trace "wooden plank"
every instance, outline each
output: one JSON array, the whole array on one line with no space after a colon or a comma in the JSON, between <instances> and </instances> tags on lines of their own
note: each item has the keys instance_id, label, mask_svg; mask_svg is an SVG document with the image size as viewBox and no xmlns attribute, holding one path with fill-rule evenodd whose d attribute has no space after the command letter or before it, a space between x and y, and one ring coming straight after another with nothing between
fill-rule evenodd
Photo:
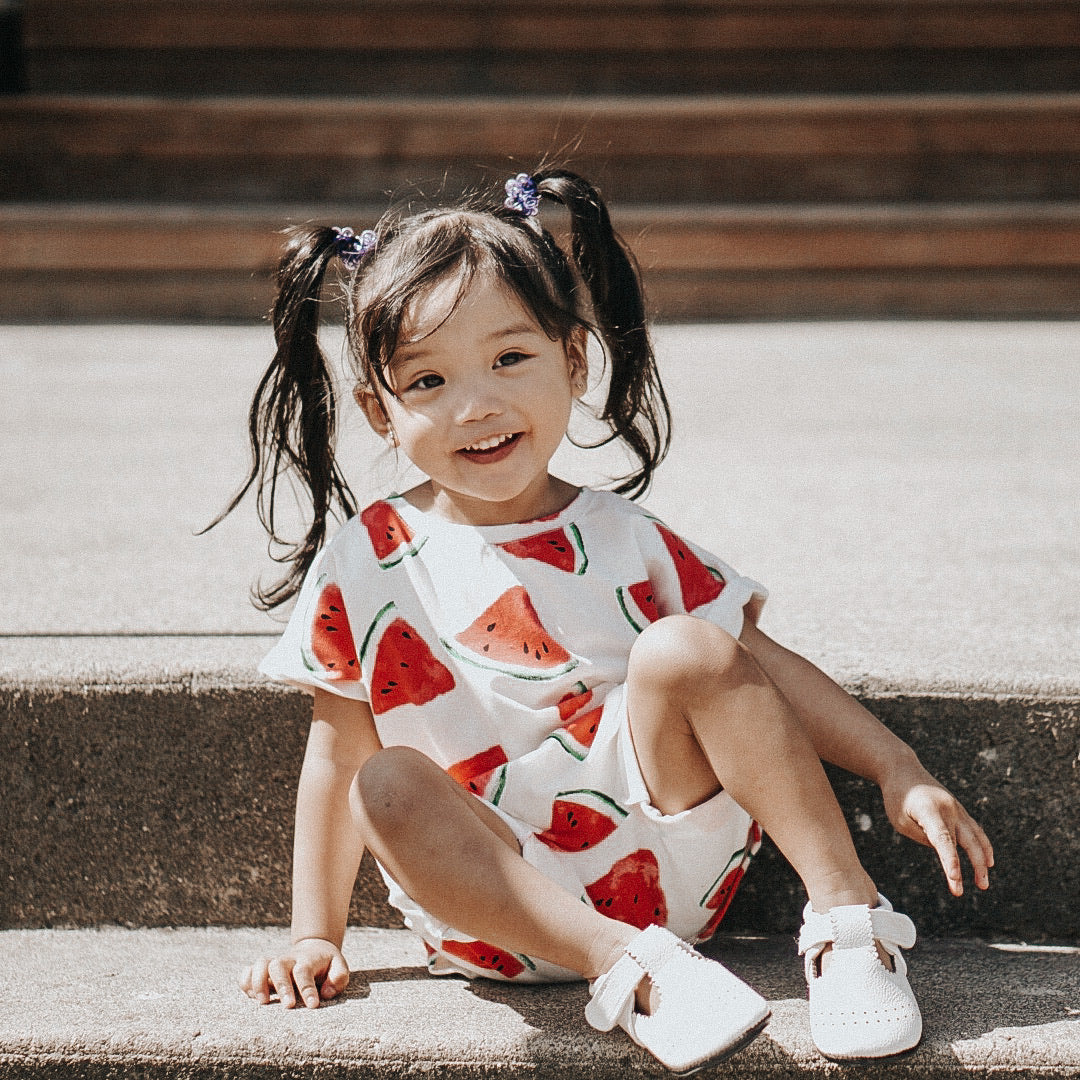
<instances>
[{"instance_id":1,"label":"wooden plank","mask_svg":"<svg viewBox=\"0 0 1080 1080\"><path fill-rule=\"evenodd\" d=\"M524 52L721 52L745 49L830 49L1057 48L1080 45L1080 8L1071 0L852 0L836 4L821 0L730 0L666 3L661 0L621 0L615 4L581 0L533 0L528 4L491 4L485 0L400 0L364 3L256 3L251 0L189 0L185 3L148 0L104 0L100 3L65 0L27 0L25 12L25 40L29 50L218 49L306 50L363 53L371 51L470 51L495 49Z\"/></svg>"},{"instance_id":2,"label":"wooden plank","mask_svg":"<svg viewBox=\"0 0 1080 1080\"><path fill-rule=\"evenodd\" d=\"M184 100L144 97L91 97L34 95L0 98L0 154L62 154L69 157L135 157L159 159L228 159L256 155L261 159L341 161L534 161L563 149L580 158L607 160L772 157L888 156L963 152L1015 157L1080 153L1080 93L1051 94L887 95L662 98L600 97L578 100L465 98L433 100L392 100L229 98Z\"/></svg>"},{"instance_id":3,"label":"wooden plank","mask_svg":"<svg viewBox=\"0 0 1080 1080\"><path fill-rule=\"evenodd\" d=\"M1080 268L1080 202L1054 205L734 208L714 207L617 207L612 217L648 272L713 273L942 269L1011 270L1034 268L1072 271ZM64 272L76 265L83 271L192 272L264 272L275 264L281 245L281 224L298 216L292 211L178 210L174 208L0 205L0 272ZM331 225L341 218L342 210L322 214L313 207L311 217Z\"/></svg>"}]
</instances>

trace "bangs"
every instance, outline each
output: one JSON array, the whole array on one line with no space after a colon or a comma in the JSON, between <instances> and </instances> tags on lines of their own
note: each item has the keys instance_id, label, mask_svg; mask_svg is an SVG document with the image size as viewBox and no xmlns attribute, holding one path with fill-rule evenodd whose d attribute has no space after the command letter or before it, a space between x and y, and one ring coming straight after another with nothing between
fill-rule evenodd
<instances>
[{"instance_id":1,"label":"bangs","mask_svg":"<svg viewBox=\"0 0 1080 1080\"><path fill-rule=\"evenodd\" d=\"M402 221L384 220L378 229L379 245L369 265L363 265L351 284L348 297L348 337L360 381L373 389L377 386L393 395L388 379L388 367L406 328L410 309L423 294L450 278L459 277L456 295L433 332L454 314L477 275L490 275L510 289L551 340L566 340L576 327L590 325L581 308L576 280L563 253L545 229L490 214L467 210L436 210Z\"/></svg>"}]
</instances>

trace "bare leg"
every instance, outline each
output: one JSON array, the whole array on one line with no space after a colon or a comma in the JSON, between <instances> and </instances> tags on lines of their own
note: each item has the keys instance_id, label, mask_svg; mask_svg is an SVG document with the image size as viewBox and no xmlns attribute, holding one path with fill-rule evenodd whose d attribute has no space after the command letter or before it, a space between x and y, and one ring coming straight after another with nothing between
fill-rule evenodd
<instances>
[{"instance_id":1,"label":"bare leg","mask_svg":"<svg viewBox=\"0 0 1080 1080\"><path fill-rule=\"evenodd\" d=\"M632 650L627 683L630 725L637 756L654 804L663 812L674 813L703 801L722 787L762 825L803 881L814 909L822 912L840 904L877 904L877 887L858 861L851 835L816 752L789 704L746 648L727 633L693 616L675 616L659 620L644 631Z\"/></svg>"},{"instance_id":2,"label":"bare leg","mask_svg":"<svg viewBox=\"0 0 1080 1080\"><path fill-rule=\"evenodd\" d=\"M353 812L366 844L398 884L423 908L467 935L496 944L501 948L542 958L592 979L609 969L638 930L601 915L524 862L515 838L503 821L479 800L469 795L426 756L405 747L390 747L372 756L360 771L351 791Z\"/></svg>"}]
</instances>

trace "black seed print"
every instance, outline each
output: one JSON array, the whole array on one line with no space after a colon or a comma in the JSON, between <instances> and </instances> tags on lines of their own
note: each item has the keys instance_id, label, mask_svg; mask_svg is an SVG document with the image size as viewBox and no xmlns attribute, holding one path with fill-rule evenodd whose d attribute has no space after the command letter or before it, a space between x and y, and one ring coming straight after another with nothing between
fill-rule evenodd
<instances>
[{"instance_id":1,"label":"black seed print","mask_svg":"<svg viewBox=\"0 0 1080 1080\"><path fill-rule=\"evenodd\" d=\"M495 630L497 623L493 622L487 626L487 632L491 632Z\"/></svg>"},{"instance_id":2,"label":"black seed print","mask_svg":"<svg viewBox=\"0 0 1080 1080\"><path fill-rule=\"evenodd\" d=\"M330 605L330 610L336 613L340 613L341 609L333 605Z\"/></svg>"},{"instance_id":3,"label":"black seed print","mask_svg":"<svg viewBox=\"0 0 1080 1080\"><path fill-rule=\"evenodd\" d=\"M523 651L525 655L528 655L529 651L529 646L527 642L523 642Z\"/></svg>"},{"instance_id":4,"label":"black seed print","mask_svg":"<svg viewBox=\"0 0 1080 1080\"><path fill-rule=\"evenodd\" d=\"M326 613L322 613L320 616L321 619L326 620L330 620L331 616L330 615Z\"/></svg>"},{"instance_id":5,"label":"black seed print","mask_svg":"<svg viewBox=\"0 0 1080 1080\"><path fill-rule=\"evenodd\" d=\"M338 628L332 625L328 625L325 629L327 633L334 633L338 632Z\"/></svg>"},{"instance_id":6,"label":"black seed print","mask_svg":"<svg viewBox=\"0 0 1080 1080\"><path fill-rule=\"evenodd\" d=\"M490 649L490 643L486 643L483 647L483 652L488 652Z\"/></svg>"},{"instance_id":7,"label":"black seed print","mask_svg":"<svg viewBox=\"0 0 1080 1080\"><path fill-rule=\"evenodd\" d=\"M401 634L402 638L409 640L413 640L411 634L407 631L402 631Z\"/></svg>"},{"instance_id":8,"label":"black seed print","mask_svg":"<svg viewBox=\"0 0 1080 1080\"><path fill-rule=\"evenodd\" d=\"M542 646L543 650L545 653L549 653L549 650L547 645L546 642L542 642Z\"/></svg>"}]
</instances>

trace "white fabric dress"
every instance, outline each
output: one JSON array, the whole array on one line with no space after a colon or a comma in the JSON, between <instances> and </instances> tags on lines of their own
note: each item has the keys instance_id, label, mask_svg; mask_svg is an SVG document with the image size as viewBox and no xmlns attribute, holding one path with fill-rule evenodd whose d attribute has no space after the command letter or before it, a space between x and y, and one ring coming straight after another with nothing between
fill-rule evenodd
<instances>
[{"instance_id":1,"label":"white fabric dress","mask_svg":"<svg viewBox=\"0 0 1080 1080\"><path fill-rule=\"evenodd\" d=\"M630 649L646 625L668 614L691 612L739 636L745 612L755 619L766 594L764 588L678 536L636 504L609 492L584 489L560 514L528 523L488 527L463 526L420 511L399 495L380 500L344 524L311 567L283 637L259 666L262 673L312 691L315 687L370 703L382 745L407 745L424 753L509 822L529 862L596 909L640 928L658 922L687 940L699 941L713 933L762 837L759 828L725 791L678 815L663 815L650 804L629 734L624 686ZM420 908L384 873L392 902L428 946L431 971L548 982L579 977L539 959L503 952L458 932Z\"/></svg>"}]
</instances>

